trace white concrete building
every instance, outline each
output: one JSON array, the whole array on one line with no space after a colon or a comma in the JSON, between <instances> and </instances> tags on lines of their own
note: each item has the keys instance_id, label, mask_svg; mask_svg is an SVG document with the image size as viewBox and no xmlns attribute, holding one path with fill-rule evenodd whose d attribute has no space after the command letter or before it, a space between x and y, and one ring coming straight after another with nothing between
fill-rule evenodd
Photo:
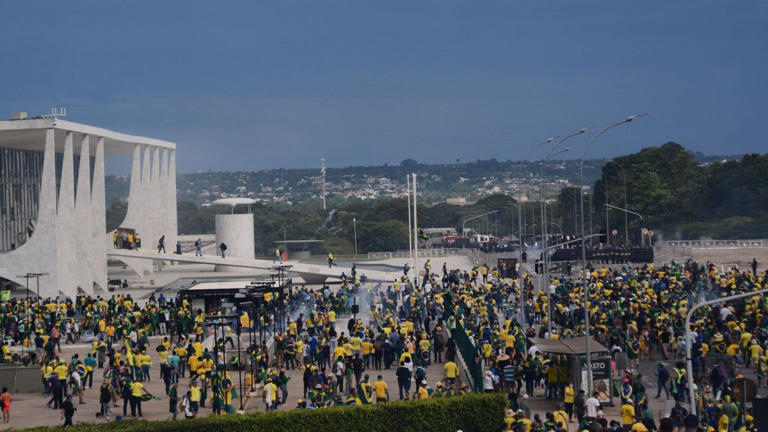
<instances>
[{"instance_id":1,"label":"white concrete building","mask_svg":"<svg viewBox=\"0 0 768 432\"><path fill-rule=\"evenodd\" d=\"M107 288L106 250L112 247L112 233L106 233L104 157L133 154L127 214L121 226L134 229L140 234L145 248L154 248L159 237L165 234L166 248L173 249L177 238L175 144L167 141L119 133L105 129L54 118L35 118L0 121L0 279L25 285L26 281L18 276L28 273L49 273L39 280L41 296L73 296L79 293L92 294ZM139 269L147 264L142 260L125 263ZM29 287L34 293L36 286L33 280Z\"/></svg>"}]
</instances>

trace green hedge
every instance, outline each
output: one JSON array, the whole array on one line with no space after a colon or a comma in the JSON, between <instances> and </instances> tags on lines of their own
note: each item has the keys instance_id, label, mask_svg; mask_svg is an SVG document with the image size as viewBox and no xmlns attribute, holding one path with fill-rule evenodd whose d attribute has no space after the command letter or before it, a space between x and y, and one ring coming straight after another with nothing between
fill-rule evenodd
<instances>
[{"instance_id":1,"label":"green hedge","mask_svg":"<svg viewBox=\"0 0 768 432\"><path fill-rule=\"evenodd\" d=\"M501 393L487 394L472 394L456 397L394 402L354 407L336 407L313 410L297 410L281 412L245 414L172 421L147 421L123 420L100 424L82 424L68 430L77 432L251 432L323 432L327 431L396 432L414 431L423 432L450 432L461 429L465 432L482 431L501 431L504 426L506 399ZM59 427L41 427L26 430L38 432L47 432L60 429Z\"/></svg>"}]
</instances>

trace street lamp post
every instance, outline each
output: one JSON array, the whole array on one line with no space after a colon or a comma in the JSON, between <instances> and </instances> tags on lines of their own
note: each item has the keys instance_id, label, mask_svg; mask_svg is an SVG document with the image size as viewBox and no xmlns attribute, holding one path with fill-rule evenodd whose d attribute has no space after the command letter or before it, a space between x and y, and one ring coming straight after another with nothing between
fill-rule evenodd
<instances>
[{"instance_id":1,"label":"street lamp post","mask_svg":"<svg viewBox=\"0 0 768 432\"><path fill-rule=\"evenodd\" d=\"M580 199L580 204L582 216L581 220L582 242L582 274L584 305L585 324L586 338L585 337L586 347L587 375L588 389L592 390L591 351L589 317L589 291L586 275L586 245L584 233L584 208L583 189ZM635 119L641 117L648 115L648 113L631 115L621 121L612 124L600 131L589 143L586 147L580 161L580 183L584 188L584 175L583 171L584 165L584 161L589 150L599 137L610 129L625 123L629 123Z\"/></svg>"},{"instance_id":2,"label":"street lamp post","mask_svg":"<svg viewBox=\"0 0 768 432\"><path fill-rule=\"evenodd\" d=\"M553 154L551 152L557 148L557 146L570 136L563 139L555 145L546 157L542 169L542 185L540 189L541 212L542 246L542 258L544 281L544 289L547 296L548 322L548 330L549 338L552 337L551 295L549 287L550 283L548 264L548 238L547 223L546 196L544 195L545 183L545 173L546 167L551 157L564 153L570 150L569 146Z\"/></svg>"},{"instance_id":3,"label":"street lamp post","mask_svg":"<svg viewBox=\"0 0 768 432\"><path fill-rule=\"evenodd\" d=\"M624 187L624 208L627 209L627 191L626 172L624 168L621 164L617 164L621 170L623 179ZM625 246L629 246L628 223L628 216L627 212L624 213L625 231Z\"/></svg>"},{"instance_id":4,"label":"street lamp post","mask_svg":"<svg viewBox=\"0 0 768 432\"><path fill-rule=\"evenodd\" d=\"M609 225L609 212L607 208L606 209L605 221L606 227L606 246L610 247L611 243L610 234L611 236ZM608 202L608 180L607 176L604 176L605 182L605 201Z\"/></svg>"},{"instance_id":5,"label":"street lamp post","mask_svg":"<svg viewBox=\"0 0 768 432\"><path fill-rule=\"evenodd\" d=\"M636 212L629 210L626 208L624 208L616 206L606 203L603 204L608 208L610 208L618 210L623 211L625 215L625 220L628 214L632 214L639 217L642 226L642 224L643 219L642 215ZM641 228L641 237L642 235L642 227Z\"/></svg>"},{"instance_id":6,"label":"street lamp post","mask_svg":"<svg viewBox=\"0 0 768 432\"><path fill-rule=\"evenodd\" d=\"M621 164L614 162L622 172L623 188L624 208L627 208L627 191L626 172L624 168ZM624 214L625 230L624 228L625 237L625 245L629 245L628 226L628 217L626 213ZM604 202L608 203L608 195L609 191L608 186L608 177L609 176L605 175L606 198ZM606 232L608 232L608 213L606 208Z\"/></svg>"},{"instance_id":7,"label":"street lamp post","mask_svg":"<svg viewBox=\"0 0 768 432\"><path fill-rule=\"evenodd\" d=\"M518 233L519 241L519 265L520 271L518 271L518 286L520 290L520 320L521 324L525 325L525 287L523 286L522 267L524 248L522 218L523 220L522 197L522 186L520 182L518 185L518 198L517 202L518 208L518 221L519 229ZM560 137L551 137L543 141L533 145L526 152L521 160L520 167L520 172L518 176L519 180L523 174L525 161L532 151Z\"/></svg>"},{"instance_id":8,"label":"street lamp post","mask_svg":"<svg viewBox=\"0 0 768 432\"><path fill-rule=\"evenodd\" d=\"M358 251L357 241L356 230L356 219L357 218L353 217L353 222L354 242L354 246L355 254L357 257Z\"/></svg>"},{"instance_id":9,"label":"street lamp post","mask_svg":"<svg viewBox=\"0 0 768 432\"><path fill-rule=\"evenodd\" d=\"M465 226L467 221L468 222L486 216L499 212L498 208L497 210L494 210L480 214L464 220L462 223L462 235L466 235L466 230Z\"/></svg>"},{"instance_id":10,"label":"street lamp post","mask_svg":"<svg viewBox=\"0 0 768 432\"><path fill-rule=\"evenodd\" d=\"M542 256L544 279L544 287L547 297L548 319L548 328L549 338L552 337L551 295L549 287L550 283L548 264L548 253L547 246L548 242L547 235L547 223L546 196L545 192L546 184L546 169L549 162L553 157L566 152L570 150L570 147L566 147L555 152L561 144L572 137L583 134L595 126L591 126L583 128L564 137L552 146L545 158L542 168L540 194L542 222Z\"/></svg>"}]
</instances>

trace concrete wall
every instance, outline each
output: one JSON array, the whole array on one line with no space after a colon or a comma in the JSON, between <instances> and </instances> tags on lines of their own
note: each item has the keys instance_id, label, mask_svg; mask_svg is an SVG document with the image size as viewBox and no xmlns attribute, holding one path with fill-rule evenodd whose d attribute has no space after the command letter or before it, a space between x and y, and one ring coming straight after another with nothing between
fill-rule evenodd
<instances>
[{"instance_id":1,"label":"concrete wall","mask_svg":"<svg viewBox=\"0 0 768 432\"><path fill-rule=\"evenodd\" d=\"M254 219L251 213L244 214L222 214L215 216L217 253L221 254L217 246L223 243L227 245L226 257L230 257L254 259L255 255L254 232ZM229 272L235 272L240 271L236 268L227 266L216 265L216 271Z\"/></svg>"}]
</instances>

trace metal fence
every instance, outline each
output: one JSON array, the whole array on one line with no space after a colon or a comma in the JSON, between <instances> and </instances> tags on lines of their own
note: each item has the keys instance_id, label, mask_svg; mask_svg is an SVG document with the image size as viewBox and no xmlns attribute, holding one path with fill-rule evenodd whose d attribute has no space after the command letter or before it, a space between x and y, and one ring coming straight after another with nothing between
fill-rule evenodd
<instances>
[{"instance_id":1,"label":"metal fence","mask_svg":"<svg viewBox=\"0 0 768 432\"><path fill-rule=\"evenodd\" d=\"M446 318L455 317L455 327L450 331L458 349L458 353L463 361L463 365L465 369L465 374L468 375L470 388L475 392L480 393L483 391L482 386L483 375L482 364L482 358L478 349L470 340L465 329L460 322L459 317L454 316L454 306L451 295L446 293L445 300L445 312Z\"/></svg>"},{"instance_id":2,"label":"metal fence","mask_svg":"<svg viewBox=\"0 0 768 432\"><path fill-rule=\"evenodd\" d=\"M675 248L768 248L768 239L755 239L733 240L672 240L664 241L665 245Z\"/></svg>"},{"instance_id":3,"label":"metal fence","mask_svg":"<svg viewBox=\"0 0 768 432\"><path fill-rule=\"evenodd\" d=\"M438 248L434 249L420 249L418 252L418 257L422 258L441 257L463 255L471 253L469 249L447 248ZM375 260L397 258L409 258L409 251L394 251L392 252L368 252L368 259Z\"/></svg>"}]
</instances>

